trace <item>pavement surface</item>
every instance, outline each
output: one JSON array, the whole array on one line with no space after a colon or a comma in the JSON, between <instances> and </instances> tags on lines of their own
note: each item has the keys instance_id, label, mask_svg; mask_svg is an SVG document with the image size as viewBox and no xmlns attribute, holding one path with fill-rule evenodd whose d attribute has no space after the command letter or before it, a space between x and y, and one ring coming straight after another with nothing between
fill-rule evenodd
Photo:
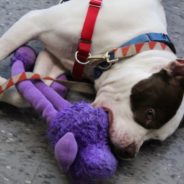
<instances>
[{"instance_id":1,"label":"pavement surface","mask_svg":"<svg viewBox=\"0 0 184 184\"><path fill-rule=\"evenodd\" d=\"M59 169L53 155L46 138L46 128L43 122L33 113L31 109L25 110L21 110L4 104L0 104L0 184L68 184L68 180L63 173ZM145 144L135 159L128 161L123 161L117 173L112 180L105 183L108 184L184 184L184 128L176 131L177 132L163 143L153 142ZM12 1L8 0L0 0L0 36L17 20L24 14L33 9L41 9L54 5L59 1L55 0L16 0ZM165 0L164 5L166 10L168 22L168 30L177 48L178 56L184 56L184 0ZM0 66L0 75L8 77L9 73L9 60L7 59ZM33 43L38 50L42 47L39 43Z\"/></svg>"}]
</instances>

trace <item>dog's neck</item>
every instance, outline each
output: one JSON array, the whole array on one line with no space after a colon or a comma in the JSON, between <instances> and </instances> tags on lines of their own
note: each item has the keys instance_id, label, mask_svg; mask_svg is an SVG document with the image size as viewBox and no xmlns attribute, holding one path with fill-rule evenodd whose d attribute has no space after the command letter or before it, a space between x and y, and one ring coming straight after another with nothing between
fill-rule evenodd
<instances>
[{"instance_id":1,"label":"dog's neck","mask_svg":"<svg viewBox=\"0 0 184 184\"><path fill-rule=\"evenodd\" d=\"M114 96L113 94L121 93L123 91L127 89L129 89L139 81L149 77L154 73L158 72L159 71L163 68L167 66L171 61L175 61L177 58L175 54L171 52L165 51L151 50L153 51L147 51L139 54L135 56L121 61L112 66L112 68L104 72L99 79L95 81L95 86L97 93L96 100L94 101L98 101L98 99L102 100L101 96L105 95L110 95L109 93L113 92L112 93L111 95ZM128 88L125 86L129 86ZM106 90L107 92L108 94L106 94ZM107 99L106 96L105 99Z\"/></svg>"}]
</instances>

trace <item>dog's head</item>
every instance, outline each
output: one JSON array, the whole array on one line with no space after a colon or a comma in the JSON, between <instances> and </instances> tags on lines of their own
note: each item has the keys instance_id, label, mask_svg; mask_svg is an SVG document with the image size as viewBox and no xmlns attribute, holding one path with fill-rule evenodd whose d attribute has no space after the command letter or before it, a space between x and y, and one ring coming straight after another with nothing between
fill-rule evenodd
<instances>
[{"instance_id":1,"label":"dog's head","mask_svg":"<svg viewBox=\"0 0 184 184\"><path fill-rule=\"evenodd\" d=\"M176 130L180 123L183 116L184 102L183 98L184 90L184 63L176 61L170 64L156 72L149 75L145 72L136 71L135 69L130 70L135 73L130 75L130 71L122 71L127 73L127 78L118 78L118 76L111 76L111 80L108 80L109 84L107 85L103 83L105 85L98 92L97 97L94 103L97 106L102 106L108 110L110 119L110 138L118 156L122 158L129 158L134 157L139 150L144 141L152 139L163 140L172 134Z\"/></svg>"}]
</instances>

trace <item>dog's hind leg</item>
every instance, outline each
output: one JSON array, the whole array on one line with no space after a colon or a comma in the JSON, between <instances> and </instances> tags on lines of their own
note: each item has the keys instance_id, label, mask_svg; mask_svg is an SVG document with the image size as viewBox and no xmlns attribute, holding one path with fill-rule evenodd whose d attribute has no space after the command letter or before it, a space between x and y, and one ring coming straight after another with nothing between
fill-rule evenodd
<instances>
[{"instance_id":1,"label":"dog's hind leg","mask_svg":"<svg viewBox=\"0 0 184 184\"><path fill-rule=\"evenodd\" d=\"M38 37L40 33L44 31L44 27L45 27L42 23L43 18L44 10L34 10L36 11L32 11L25 15L10 28L0 39L0 60L2 60L6 57L17 48L24 44L30 40Z\"/></svg>"}]
</instances>

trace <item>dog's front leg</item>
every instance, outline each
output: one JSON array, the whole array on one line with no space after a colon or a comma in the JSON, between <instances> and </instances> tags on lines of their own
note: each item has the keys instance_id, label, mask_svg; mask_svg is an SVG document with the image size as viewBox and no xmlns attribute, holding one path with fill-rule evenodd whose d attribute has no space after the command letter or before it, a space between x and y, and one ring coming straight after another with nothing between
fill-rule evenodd
<instances>
[{"instance_id":1,"label":"dog's front leg","mask_svg":"<svg viewBox=\"0 0 184 184\"><path fill-rule=\"evenodd\" d=\"M0 60L4 59L6 57L17 48L22 45L26 43L28 41L39 36L40 33L44 31L45 27L42 23L44 12L44 10L35 10L37 11L32 11L24 16L11 27L0 39Z\"/></svg>"}]
</instances>

